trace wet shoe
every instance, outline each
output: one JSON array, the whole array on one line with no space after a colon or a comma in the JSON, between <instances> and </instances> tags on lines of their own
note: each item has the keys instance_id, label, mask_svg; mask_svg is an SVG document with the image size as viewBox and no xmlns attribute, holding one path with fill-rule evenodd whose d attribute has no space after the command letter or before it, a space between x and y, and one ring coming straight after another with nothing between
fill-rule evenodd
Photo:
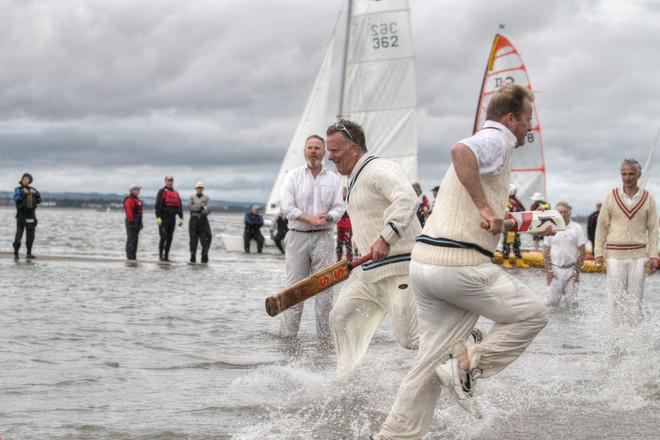
<instances>
[{"instance_id":1,"label":"wet shoe","mask_svg":"<svg viewBox=\"0 0 660 440\"><path fill-rule=\"evenodd\" d=\"M444 363L439 366L434 370L449 393L464 410L478 418L481 416L474 406L474 395L475 381L482 374L480 369L472 369L469 373L460 368L458 360L451 354L449 359ZM465 349L465 344L459 342L456 345Z\"/></svg>"},{"instance_id":2,"label":"wet shoe","mask_svg":"<svg viewBox=\"0 0 660 440\"><path fill-rule=\"evenodd\" d=\"M26 258L27 259L35 259L36 257L31 253L27 253Z\"/></svg>"},{"instance_id":3,"label":"wet shoe","mask_svg":"<svg viewBox=\"0 0 660 440\"><path fill-rule=\"evenodd\" d=\"M521 259L517 259L515 264L517 268L521 268L525 269L531 267Z\"/></svg>"},{"instance_id":4,"label":"wet shoe","mask_svg":"<svg viewBox=\"0 0 660 440\"><path fill-rule=\"evenodd\" d=\"M503 261L502 266L505 269L510 270L512 267L510 261L507 259Z\"/></svg>"},{"instance_id":5,"label":"wet shoe","mask_svg":"<svg viewBox=\"0 0 660 440\"><path fill-rule=\"evenodd\" d=\"M196 263L196 257L195 255L191 255L191 257L189 261L192 264Z\"/></svg>"},{"instance_id":6,"label":"wet shoe","mask_svg":"<svg viewBox=\"0 0 660 440\"><path fill-rule=\"evenodd\" d=\"M201 263L206 264L210 261L209 260L208 256L204 255L203 255L201 259Z\"/></svg>"}]
</instances>

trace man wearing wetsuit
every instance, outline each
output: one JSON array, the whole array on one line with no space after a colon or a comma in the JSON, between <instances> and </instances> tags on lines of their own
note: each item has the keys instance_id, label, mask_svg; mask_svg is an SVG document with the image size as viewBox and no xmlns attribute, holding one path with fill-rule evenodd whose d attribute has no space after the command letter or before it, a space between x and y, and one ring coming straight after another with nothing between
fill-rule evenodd
<instances>
[{"instance_id":1,"label":"man wearing wetsuit","mask_svg":"<svg viewBox=\"0 0 660 440\"><path fill-rule=\"evenodd\" d=\"M212 239L212 233L208 219L210 200L204 193L204 184L201 182L197 182L195 189L196 192L189 198L190 218L189 223L190 245L190 253L191 251L190 263L196 263L196 256L198 241L202 246L201 254L201 262L205 264L208 263L208 251L210 247Z\"/></svg>"},{"instance_id":2,"label":"man wearing wetsuit","mask_svg":"<svg viewBox=\"0 0 660 440\"><path fill-rule=\"evenodd\" d=\"M31 251L35 236L35 231L37 224L36 214L35 213L37 205L41 202L41 197L38 191L30 185L34 179L29 173L25 173L19 182L19 186L15 188L12 198L16 204L17 212L16 216L17 222L17 226L15 238L13 245L14 251L14 258L18 259L19 255L19 251L24 230L26 230L26 245L27 251L26 258L31 259L35 258Z\"/></svg>"},{"instance_id":3,"label":"man wearing wetsuit","mask_svg":"<svg viewBox=\"0 0 660 440\"><path fill-rule=\"evenodd\" d=\"M176 216L179 215L179 226L183 226L183 211L181 199L178 192L173 189L174 180L173 176L166 176L165 181L165 186L158 191L155 206L156 222L159 227L160 240L159 245L159 261L169 261L169 254L176 223Z\"/></svg>"}]
</instances>

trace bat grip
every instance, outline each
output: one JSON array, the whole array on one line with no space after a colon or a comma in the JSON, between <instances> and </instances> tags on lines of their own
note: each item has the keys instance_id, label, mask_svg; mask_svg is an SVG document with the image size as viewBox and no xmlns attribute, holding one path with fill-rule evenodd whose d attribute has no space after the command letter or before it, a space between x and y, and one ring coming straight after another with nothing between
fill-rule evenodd
<instances>
[{"instance_id":1,"label":"bat grip","mask_svg":"<svg viewBox=\"0 0 660 440\"><path fill-rule=\"evenodd\" d=\"M515 230L515 221L511 219L505 219L503 222L505 232L506 231ZM485 220L481 222L481 228L484 229L488 230L490 228L490 224L486 221Z\"/></svg>"},{"instance_id":2,"label":"bat grip","mask_svg":"<svg viewBox=\"0 0 660 440\"><path fill-rule=\"evenodd\" d=\"M355 259L350 263L348 265L349 270L351 270L369 261L373 258L372 252L369 252L369 253L359 258Z\"/></svg>"}]
</instances>

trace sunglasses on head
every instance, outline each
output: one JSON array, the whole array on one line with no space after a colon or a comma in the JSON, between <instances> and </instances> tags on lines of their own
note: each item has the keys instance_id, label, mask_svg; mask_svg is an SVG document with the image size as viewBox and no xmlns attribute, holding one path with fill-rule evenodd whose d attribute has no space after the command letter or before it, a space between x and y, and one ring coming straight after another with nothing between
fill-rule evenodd
<instances>
[{"instance_id":1,"label":"sunglasses on head","mask_svg":"<svg viewBox=\"0 0 660 440\"><path fill-rule=\"evenodd\" d=\"M333 129L344 132L348 136L351 141L351 142L355 142L351 134L347 128L346 127L346 126L340 123L336 123L332 125Z\"/></svg>"}]
</instances>

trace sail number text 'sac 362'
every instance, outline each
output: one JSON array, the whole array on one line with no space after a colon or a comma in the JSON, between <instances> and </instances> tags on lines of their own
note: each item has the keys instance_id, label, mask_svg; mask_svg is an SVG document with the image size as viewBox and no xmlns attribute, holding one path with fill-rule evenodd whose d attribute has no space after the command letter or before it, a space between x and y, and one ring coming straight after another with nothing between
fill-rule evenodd
<instances>
[{"instance_id":1,"label":"sail number text 'sac 362'","mask_svg":"<svg viewBox=\"0 0 660 440\"><path fill-rule=\"evenodd\" d=\"M373 49L384 49L392 47L399 47L399 38L397 34L397 22L392 22L390 23L370 24L370 33Z\"/></svg>"}]
</instances>

